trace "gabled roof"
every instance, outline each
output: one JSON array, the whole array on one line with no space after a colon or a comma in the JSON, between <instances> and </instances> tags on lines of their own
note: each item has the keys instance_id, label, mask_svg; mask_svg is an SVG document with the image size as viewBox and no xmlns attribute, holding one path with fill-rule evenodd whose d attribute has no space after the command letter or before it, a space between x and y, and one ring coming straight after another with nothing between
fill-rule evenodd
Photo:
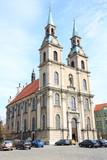
<instances>
[{"instance_id":1,"label":"gabled roof","mask_svg":"<svg viewBox=\"0 0 107 160\"><path fill-rule=\"evenodd\" d=\"M94 112L100 111L103 107L103 106L107 106L107 103L103 103L105 104L99 104L95 106Z\"/></svg>"},{"instance_id":2,"label":"gabled roof","mask_svg":"<svg viewBox=\"0 0 107 160\"><path fill-rule=\"evenodd\" d=\"M36 80L29 84L16 96L8 105L8 106L26 97L30 95L36 93L34 92L38 91L39 87L39 79Z\"/></svg>"}]
</instances>

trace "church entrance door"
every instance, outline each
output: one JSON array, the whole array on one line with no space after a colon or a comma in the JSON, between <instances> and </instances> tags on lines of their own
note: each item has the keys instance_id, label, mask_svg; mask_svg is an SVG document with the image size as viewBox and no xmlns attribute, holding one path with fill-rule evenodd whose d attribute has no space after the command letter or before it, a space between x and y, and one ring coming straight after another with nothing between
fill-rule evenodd
<instances>
[{"instance_id":1,"label":"church entrance door","mask_svg":"<svg viewBox=\"0 0 107 160\"><path fill-rule=\"evenodd\" d=\"M78 140L77 136L78 138L77 133L77 120L73 118L72 121L72 139L75 139L73 140L78 141Z\"/></svg>"}]
</instances>

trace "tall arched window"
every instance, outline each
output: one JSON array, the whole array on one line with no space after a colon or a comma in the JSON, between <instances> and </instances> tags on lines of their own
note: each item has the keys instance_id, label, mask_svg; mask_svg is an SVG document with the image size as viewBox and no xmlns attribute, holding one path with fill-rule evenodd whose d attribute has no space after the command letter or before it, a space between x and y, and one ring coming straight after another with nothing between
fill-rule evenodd
<instances>
[{"instance_id":1,"label":"tall arched window","mask_svg":"<svg viewBox=\"0 0 107 160\"><path fill-rule=\"evenodd\" d=\"M46 84L46 73L43 73L43 88Z\"/></svg>"},{"instance_id":2,"label":"tall arched window","mask_svg":"<svg viewBox=\"0 0 107 160\"><path fill-rule=\"evenodd\" d=\"M59 94L56 93L55 96L55 106L60 106L59 99Z\"/></svg>"},{"instance_id":3,"label":"tall arched window","mask_svg":"<svg viewBox=\"0 0 107 160\"><path fill-rule=\"evenodd\" d=\"M37 97L33 99L33 103L32 110L35 110L36 108L36 103Z\"/></svg>"},{"instance_id":4,"label":"tall arched window","mask_svg":"<svg viewBox=\"0 0 107 160\"><path fill-rule=\"evenodd\" d=\"M24 132L26 132L27 128L27 120L25 118L24 123Z\"/></svg>"},{"instance_id":5,"label":"tall arched window","mask_svg":"<svg viewBox=\"0 0 107 160\"><path fill-rule=\"evenodd\" d=\"M54 51L54 60L57 61L58 61L58 56L56 51Z\"/></svg>"},{"instance_id":6,"label":"tall arched window","mask_svg":"<svg viewBox=\"0 0 107 160\"><path fill-rule=\"evenodd\" d=\"M75 67L74 62L73 60L71 63L71 67Z\"/></svg>"},{"instance_id":7,"label":"tall arched window","mask_svg":"<svg viewBox=\"0 0 107 160\"><path fill-rule=\"evenodd\" d=\"M60 129L60 116L57 114L55 118L56 129Z\"/></svg>"},{"instance_id":8,"label":"tall arched window","mask_svg":"<svg viewBox=\"0 0 107 160\"><path fill-rule=\"evenodd\" d=\"M85 109L88 110L89 110L89 103L87 98L85 98Z\"/></svg>"},{"instance_id":9,"label":"tall arched window","mask_svg":"<svg viewBox=\"0 0 107 160\"><path fill-rule=\"evenodd\" d=\"M35 130L35 117L33 117L32 120L32 130Z\"/></svg>"},{"instance_id":10,"label":"tall arched window","mask_svg":"<svg viewBox=\"0 0 107 160\"><path fill-rule=\"evenodd\" d=\"M87 130L90 130L90 126L91 128L90 123L90 118L88 116L86 119L86 126Z\"/></svg>"},{"instance_id":11,"label":"tall arched window","mask_svg":"<svg viewBox=\"0 0 107 160\"><path fill-rule=\"evenodd\" d=\"M27 113L27 102L25 102L25 113Z\"/></svg>"},{"instance_id":12,"label":"tall arched window","mask_svg":"<svg viewBox=\"0 0 107 160\"><path fill-rule=\"evenodd\" d=\"M47 61L46 60L46 52L44 52L43 55L43 62Z\"/></svg>"},{"instance_id":13,"label":"tall arched window","mask_svg":"<svg viewBox=\"0 0 107 160\"><path fill-rule=\"evenodd\" d=\"M51 30L51 34L54 35L54 31L52 27Z\"/></svg>"},{"instance_id":14,"label":"tall arched window","mask_svg":"<svg viewBox=\"0 0 107 160\"><path fill-rule=\"evenodd\" d=\"M87 91L87 86L86 81L87 80L83 79L83 87L84 91Z\"/></svg>"},{"instance_id":15,"label":"tall arched window","mask_svg":"<svg viewBox=\"0 0 107 160\"><path fill-rule=\"evenodd\" d=\"M54 72L54 84L58 85L59 83L59 76L57 72Z\"/></svg>"},{"instance_id":16,"label":"tall arched window","mask_svg":"<svg viewBox=\"0 0 107 160\"><path fill-rule=\"evenodd\" d=\"M73 109L77 108L76 107L75 102L75 98L71 96L70 101L70 107Z\"/></svg>"},{"instance_id":17,"label":"tall arched window","mask_svg":"<svg viewBox=\"0 0 107 160\"><path fill-rule=\"evenodd\" d=\"M43 115L43 128L44 130L46 126L44 125L46 124L45 119L45 115Z\"/></svg>"},{"instance_id":18,"label":"tall arched window","mask_svg":"<svg viewBox=\"0 0 107 160\"><path fill-rule=\"evenodd\" d=\"M77 45L80 46L80 43L78 39L77 41Z\"/></svg>"},{"instance_id":19,"label":"tall arched window","mask_svg":"<svg viewBox=\"0 0 107 160\"><path fill-rule=\"evenodd\" d=\"M17 121L17 132L19 132L19 121Z\"/></svg>"},{"instance_id":20,"label":"tall arched window","mask_svg":"<svg viewBox=\"0 0 107 160\"><path fill-rule=\"evenodd\" d=\"M18 115L20 115L20 105L18 105Z\"/></svg>"},{"instance_id":21,"label":"tall arched window","mask_svg":"<svg viewBox=\"0 0 107 160\"><path fill-rule=\"evenodd\" d=\"M84 69L85 69L85 66L84 61L81 61L81 68Z\"/></svg>"}]
</instances>

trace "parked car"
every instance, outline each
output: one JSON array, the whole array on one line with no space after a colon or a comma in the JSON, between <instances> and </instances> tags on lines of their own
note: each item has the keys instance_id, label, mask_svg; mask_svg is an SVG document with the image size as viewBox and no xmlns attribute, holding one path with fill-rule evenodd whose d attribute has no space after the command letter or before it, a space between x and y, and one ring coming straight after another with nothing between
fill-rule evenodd
<instances>
[{"instance_id":1,"label":"parked car","mask_svg":"<svg viewBox=\"0 0 107 160\"><path fill-rule=\"evenodd\" d=\"M32 147L44 147L44 142L43 142L40 140L34 140L32 143Z\"/></svg>"},{"instance_id":2,"label":"parked car","mask_svg":"<svg viewBox=\"0 0 107 160\"><path fill-rule=\"evenodd\" d=\"M95 140L84 140L83 142L79 143L79 146L82 147L89 147L90 148L95 147L96 148L100 146L100 144Z\"/></svg>"},{"instance_id":3,"label":"parked car","mask_svg":"<svg viewBox=\"0 0 107 160\"><path fill-rule=\"evenodd\" d=\"M70 145L70 140L63 139L58 141L54 144L57 145Z\"/></svg>"},{"instance_id":4,"label":"parked car","mask_svg":"<svg viewBox=\"0 0 107 160\"><path fill-rule=\"evenodd\" d=\"M76 141L74 140L70 140L70 144L72 145L76 145Z\"/></svg>"},{"instance_id":5,"label":"parked car","mask_svg":"<svg viewBox=\"0 0 107 160\"><path fill-rule=\"evenodd\" d=\"M100 145L100 147L104 147L102 146L107 147L107 140L103 139L101 140L97 140L97 141Z\"/></svg>"},{"instance_id":6,"label":"parked car","mask_svg":"<svg viewBox=\"0 0 107 160\"><path fill-rule=\"evenodd\" d=\"M16 146L16 149L24 149L22 150L27 149L31 149L31 143L26 141L20 141L16 144L15 148Z\"/></svg>"},{"instance_id":7,"label":"parked car","mask_svg":"<svg viewBox=\"0 0 107 160\"><path fill-rule=\"evenodd\" d=\"M13 145L12 141L3 141L0 145L0 150L13 150Z\"/></svg>"}]
</instances>

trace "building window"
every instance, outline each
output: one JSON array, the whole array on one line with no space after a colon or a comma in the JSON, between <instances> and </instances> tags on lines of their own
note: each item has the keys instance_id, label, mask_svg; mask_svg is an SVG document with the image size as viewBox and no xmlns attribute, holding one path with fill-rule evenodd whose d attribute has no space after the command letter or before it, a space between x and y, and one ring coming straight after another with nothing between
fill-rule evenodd
<instances>
[{"instance_id":1,"label":"building window","mask_svg":"<svg viewBox=\"0 0 107 160\"><path fill-rule=\"evenodd\" d=\"M43 88L46 84L46 73L43 73Z\"/></svg>"},{"instance_id":2,"label":"building window","mask_svg":"<svg viewBox=\"0 0 107 160\"><path fill-rule=\"evenodd\" d=\"M54 72L54 84L58 85L59 83L59 76L57 72Z\"/></svg>"},{"instance_id":3,"label":"building window","mask_svg":"<svg viewBox=\"0 0 107 160\"><path fill-rule=\"evenodd\" d=\"M107 120L105 120L105 124L107 125Z\"/></svg>"},{"instance_id":4,"label":"building window","mask_svg":"<svg viewBox=\"0 0 107 160\"><path fill-rule=\"evenodd\" d=\"M29 103L25 102L25 113L27 113L27 108L28 104Z\"/></svg>"},{"instance_id":5,"label":"building window","mask_svg":"<svg viewBox=\"0 0 107 160\"><path fill-rule=\"evenodd\" d=\"M46 33L48 36L49 32L49 28L47 28Z\"/></svg>"},{"instance_id":6,"label":"building window","mask_svg":"<svg viewBox=\"0 0 107 160\"><path fill-rule=\"evenodd\" d=\"M77 108L76 107L75 102L75 98L71 96L70 101L70 107L73 109Z\"/></svg>"},{"instance_id":7,"label":"building window","mask_svg":"<svg viewBox=\"0 0 107 160\"><path fill-rule=\"evenodd\" d=\"M20 115L20 105L18 105L18 115Z\"/></svg>"},{"instance_id":8,"label":"building window","mask_svg":"<svg viewBox=\"0 0 107 160\"><path fill-rule=\"evenodd\" d=\"M26 132L27 128L27 120L25 118L24 123L24 132Z\"/></svg>"},{"instance_id":9,"label":"building window","mask_svg":"<svg viewBox=\"0 0 107 160\"><path fill-rule=\"evenodd\" d=\"M54 35L54 31L52 27L51 30L51 34Z\"/></svg>"},{"instance_id":10,"label":"building window","mask_svg":"<svg viewBox=\"0 0 107 160\"><path fill-rule=\"evenodd\" d=\"M17 132L19 132L19 121L17 121Z\"/></svg>"},{"instance_id":11,"label":"building window","mask_svg":"<svg viewBox=\"0 0 107 160\"><path fill-rule=\"evenodd\" d=\"M75 40L73 40L73 47L74 47L76 43L75 44Z\"/></svg>"},{"instance_id":12,"label":"building window","mask_svg":"<svg viewBox=\"0 0 107 160\"><path fill-rule=\"evenodd\" d=\"M12 132L14 128L14 123L12 121L11 127L12 125Z\"/></svg>"},{"instance_id":13,"label":"building window","mask_svg":"<svg viewBox=\"0 0 107 160\"><path fill-rule=\"evenodd\" d=\"M106 117L107 115L106 113L104 113L104 117Z\"/></svg>"},{"instance_id":14,"label":"building window","mask_svg":"<svg viewBox=\"0 0 107 160\"><path fill-rule=\"evenodd\" d=\"M70 86L73 86L73 75L71 74L69 74L69 78Z\"/></svg>"},{"instance_id":15,"label":"building window","mask_svg":"<svg viewBox=\"0 0 107 160\"><path fill-rule=\"evenodd\" d=\"M75 67L74 62L73 60L71 63L71 67Z\"/></svg>"},{"instance_id":16,"label":"building window","mask_svg":"<svg viewBox=\"0 0 107 160\"><path fill-rule=\"evenodd\" d=\"M45 122L46 124L45 119L45 115L43 115L43 129L45 129Z\"/></svg>"},{"instance_id":17,"label":"building window","mask_svg":"<svg viewBox=\"0 0 107 160\"><path fill-rule=\"evenodd\" d=\"M59 98L59 94L56 93L55 96L55 106L60 106Z\"/></svg>"},{"instance_id":18,"label":"building window","mask_svg":"<svg viewBox=\"0 0 107 160\"><path fill-rule=\"evenodd\" d=\"M58 61L58 56L56 51L54 51L54 60L57 61Z\"/></svg>"},{"instance_id":19,"label":"building window","mask_svg":"<svg viewBox=\"0 0 107 160\"><path fill-rule=\"evenodd\" d=\"M12 111L12 117L14 117L15 108L13 106Z\"/></svg>"},{"instance_id":20,"label":"building window","mask_svg":"<svg viewBox=\"0 0 107 160\"><path fill-rule=\"evenodd\" d=\"M78 39L77 41L77 45L80 46L80 43Z\"/></svg>"},{"instance_id":21,"label":"building window","mask_svg":"<svg viewBox=\"0 0 107 160\"><path fill-rule=\"evenodd\" d=\"M43 62L47 61L46 60L46 52L44 52L43 55Z\"/></svg>"},{"instance_id":22,"label":"building window","mask_svg":"<svg viewBox=\"0 0 107 160\"><path fill-rule=\"evenodd\" d=\"M83 79L83 87L84 91L87 91L87 88L86 81L87 80Z\"/></svg>"},{"instance_id":23,"label":"building window","mask_svg":"<svg viewBox=\"0 0 107 160\"><path fill-rule=\"evenodd\" d=\"M87 130L90 130L90 119L91 118L87 117L86 122L86 126Z\"/></svg>"},{"instance_id":24,"label":"building window","mask_svg":"<svg viewBox=\"0 0 107 160\"><path fill-rule=\"evenodd\" d=\"M32 130L35 130L35 117L33 117L32 120Z\"/></svg>"},{"instance_id":25,"label":"building window","mask_svg":"<svg viewBox=\"0 0 107 160\"><path fill-rule=\"evenodd\" d=\"M84 71L85 67L84 61L81 61L81 67Z\"/></svg>"},{"instance_id":26,"label":"building window","mask_svg":"<svg viewBox=\"0 0 107 160\"><path fill-rule=\"evenodd\" d=\"M37 97L33 99L33 105L32 110L36 110L36 103Z\"/></svg>"},{"instance_id":27,"label":"building window","mask_svg":"<svg viewBox=\"0 0 107 160\"><path fill-rule=\"evenodd\" d=\"M85 98L85 109L88 110L89 110L89 103L87 98Z\"/></svg>"},{"instance_id":28,"label":"building window","mask_svg":"<svg viewBox=\"0 0 107 160\"><path fill-rule=\"evenodd\" d=\"M43 98L43 107L47 106L46 105L46 95L44 93Z\"/></svg>"},{"instance_id":29,"label":"building window","mask_svg":"<svg viewBox=\"0 0 107 160\"><path fill-rule=\"evenodd\" d=\"M101 121L96 121L96 125L101 125Z\"/></svg>"},{"instance_id":30,"label":"building window","mask_svg":"<svg viewBox=\"0 0 107 160\"><path fill-rule=\"evenodd\" d=\"M60 129L60 116L57 114L55 118L56 129Z\"/></svg>"}]
</instances>

